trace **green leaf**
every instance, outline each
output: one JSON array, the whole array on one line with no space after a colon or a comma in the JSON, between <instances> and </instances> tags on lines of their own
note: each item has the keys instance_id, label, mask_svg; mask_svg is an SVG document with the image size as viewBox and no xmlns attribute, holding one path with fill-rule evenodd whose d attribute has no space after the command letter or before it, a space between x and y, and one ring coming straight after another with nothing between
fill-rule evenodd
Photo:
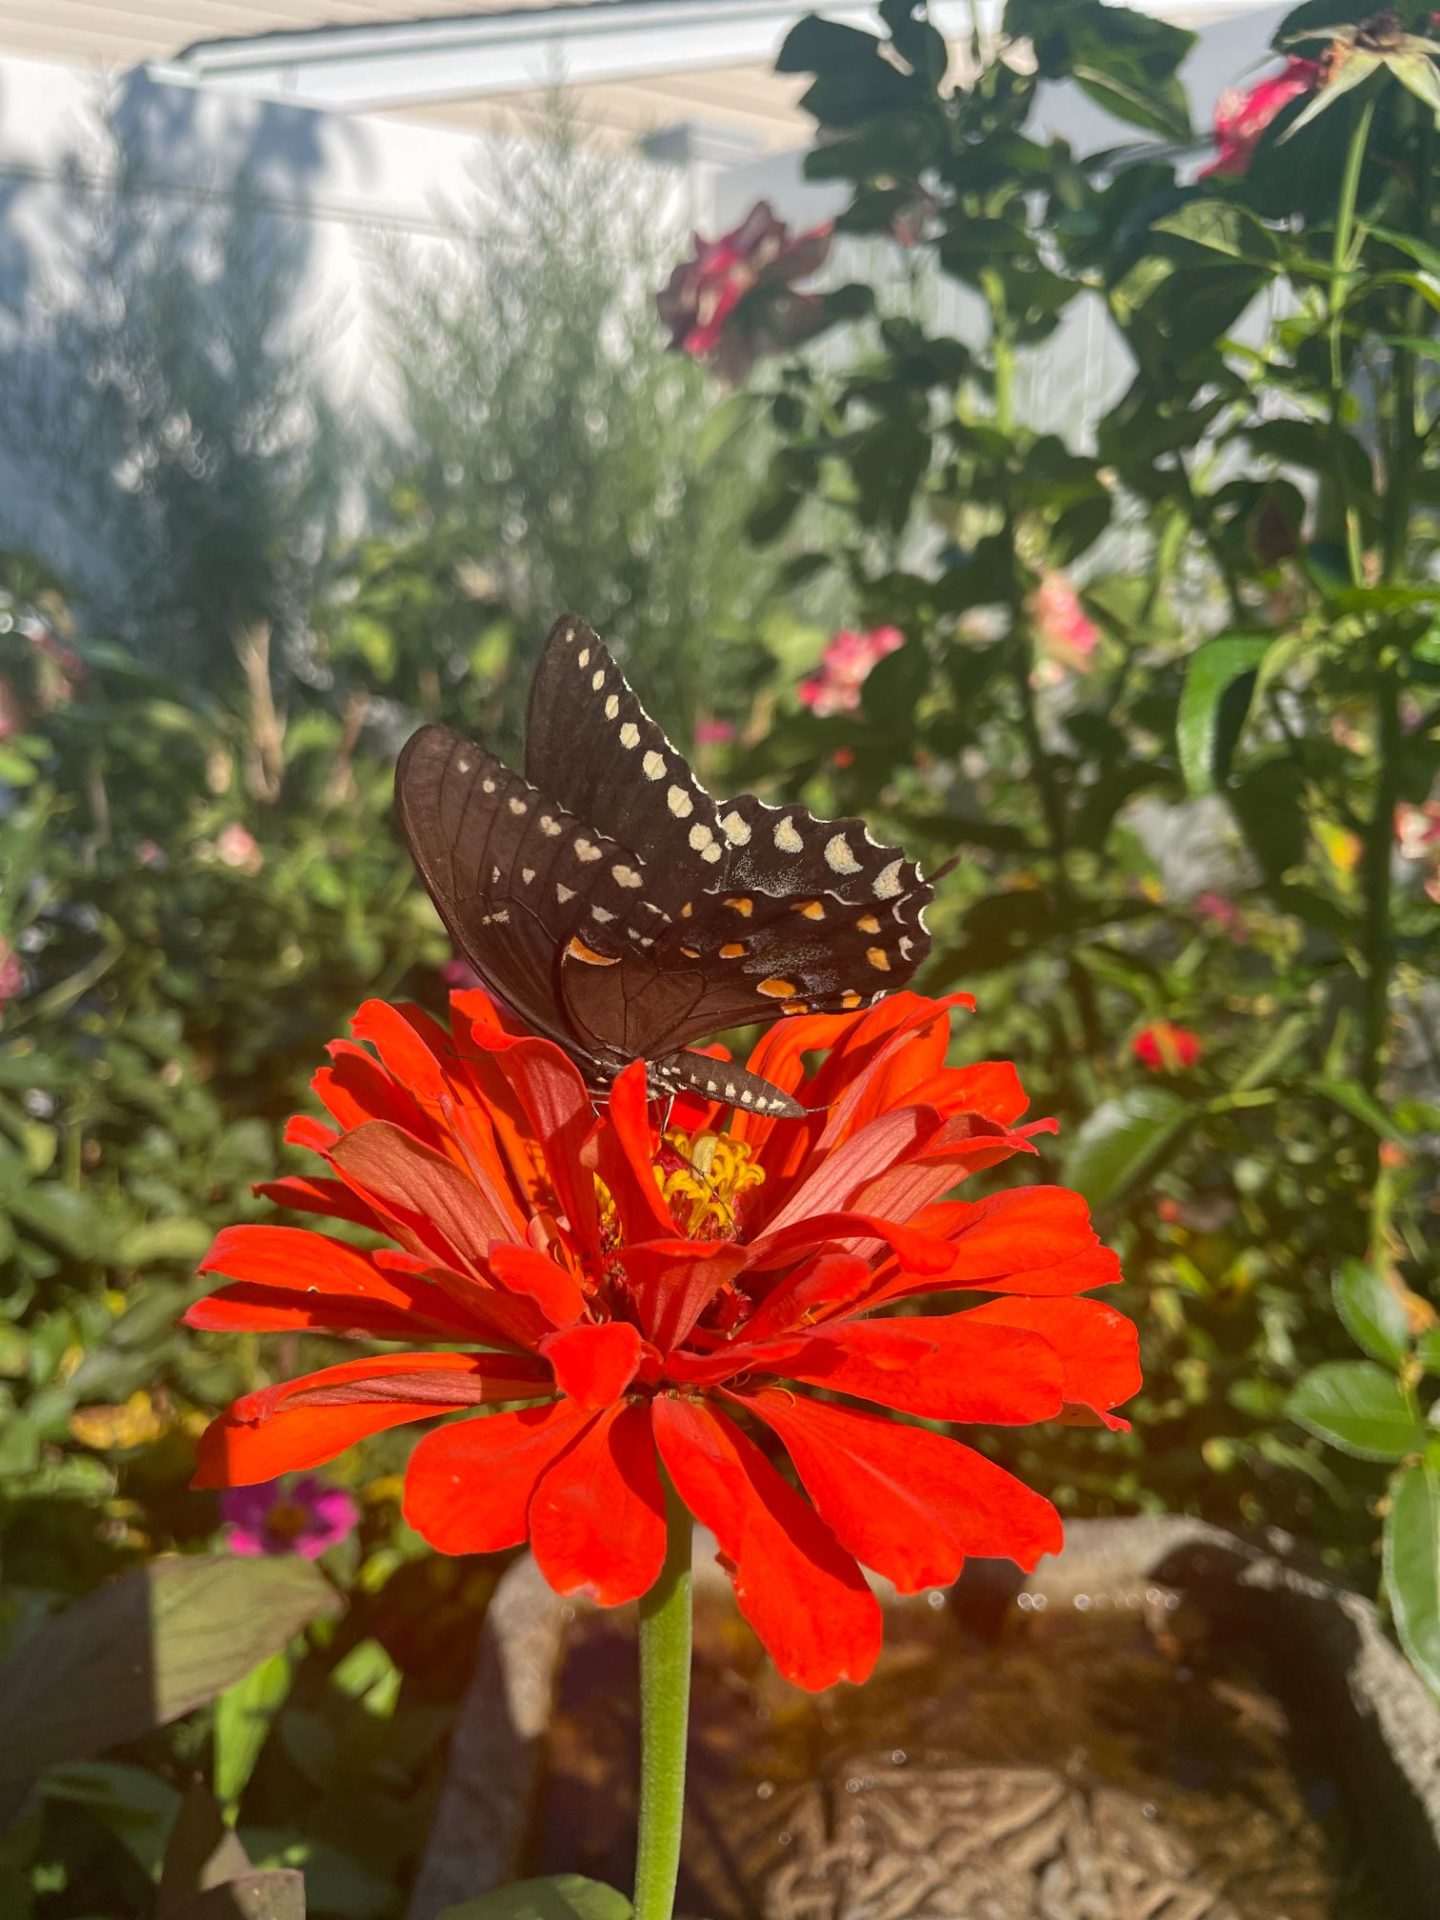
<instances>
[{"instance_id":1,"label":"green leaf","mask_svg":"<svg viewBox=\"0 0 1440 1920\"><path fill-rule=\"evenodd\" d=\"M7 1732L0 1754L0 1780L24 1780L55 1762L90 1757L170 1722L215 1697L280 1648L310 1620L340 1611L340 1598L315 1566L299 1558L247 1559L225 1556L165 1556L98 1589L43 1627L0 1675L0 1722Z\"/></svg>"},{"instance_id":2,"label":"green leaf","mask_svg":"<svg viewBox=\"0 0 1440 1920\"><path fill-rule=\"evenodd\" d=\"M1209 792L1225 780L1236 744L1245 723L1260 666L1272 642L1271 636L1231 635L1207 643L1190 658L1178 710L1177 740L1182 770L1189 791L1196 796Z\"/></svg>"},{"instance_id":3,"label":"green leaf","mask_svg":"<svg viewBox=\"0 0 1440 1920\"><path fill-rule=\"evenodd\" d=\"M288 1655L282 1650L263 1661L218 1697L215 1708L214 1735L214 1792L232 1819L269 1733L274 1717L289 1691L291 1673Z\"/></svg>"},{"instance_id":4,"label":"green leaf","mask_svg":"<svg viewBox=\"0 0 1440 1920\"><path fill-rule=\"evenodd\" d=\"M1352 1456L1369 1460L1395 1462L1420 1449L1425 1442L1425 1430L1412 1413L1396 1380L1368 1360L1324 1363L1302 1378L1289 1398L1288 1415L1313 1434Z\"/></svg>"},{"instance_id":5,"label":"green leaf","mask_svg":"<svg viewBox=\"0 0 1440 1920\"><path fill-rule=\"evenodd\" d=\"M1416 1345L1417 1356L1428 1374L1440 1374L1440 1327L1433 1327L1421 1334Z\"/></svg>"},{"instance_id":6,"label":"green leaf","mask_svg":"<svg viewBox=\"0 0 1440 1920\"><path fill-rule=\"evenodd\" d=\"M1383 1275L1359 1260L1348 1260L1335 1277L1333 1292L1337 1311L1348 1332L1366 1354L1395 1368L1406 1358L1410 1347L1409 1321L1404 1302L1396 1288Z\"/></svg>"},{"instance_id":7,"label":"green leaf","mask_svg":"<svg viewBox=\"0 0 1440 1920\"><path fill-rule=\"evenodd\" d=\"M1074 1138L1065 1162L1065 1182L1079 1189L1096 1212L1118 1204L1151 1174L1197 1113L1176 1095L1159 1088L1137 1087L1101 1104L1090 1114Z\"/></svg>"},{"instance_id":8,"label":"green leaf","mask_svg":"<svg viewBox=\"0 0 1440 1920\"><path fill-rule=\"evenodd\" d=\"M515 1883L443 1911L439 1920L631 1920L633 1909L629 1900L609 1886L577 1875L567 1874Z\"/></svg>"},{"instance_id":9,"label":"green leaf","mask_svg":"<svg viewBox=\"0 0 1440 1920\"><path fill-rule=\"evenodd\" d=\"M1392 1118L1364 1088L1355 1081L1316 1077L1306 1083L1309 1089L1342 1108L1382 1138L1403 1143L1405 1137Z\"/></svg>"},{"instance_id":10,"label":"green leaf","mask_svg":"<svg viewBox=\"0 0 1440 1920\"><path fill-rule=\"evenodd\" d=\"M1440 1693L1440 1463L1428 1459L1406 1469L1393 1484L1384 1529L1384 1566L1386 1587L1399 1638L1409 1659L1433 1691Z\"/></svg>"},{"instance_id":11,"label":"green leaf","mask_svg":"<svg viewBox=\"0 0 1440 1920\"><path fill-rule=\"evenodd\" d=\"M1184 239L1199 247L1239 259L1259 259L1263 265L1274 260L1277 250L1274 236L1249 210L1231 200L1200 199L1187 202L1174 212L1154 222L1151 231Z\"/></svg>"}]
</instances>

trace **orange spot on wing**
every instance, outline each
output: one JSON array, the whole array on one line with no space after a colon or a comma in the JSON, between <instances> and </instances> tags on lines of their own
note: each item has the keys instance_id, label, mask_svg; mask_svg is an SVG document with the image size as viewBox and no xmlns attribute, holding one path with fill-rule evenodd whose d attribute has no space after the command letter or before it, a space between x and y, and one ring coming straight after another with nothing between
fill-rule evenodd
<instances>
[{"instance_id":1,"label":"orange spot on wing","mask_svg":"<svg viewBox=\"0 0 1440 1920\"><path fill-rule=\"evenodd\" d=\"M770 977L758 983L757 990L760 994L776 998L790 998L795 996L798 990L794 983L777 977Z\"/></svg>"},{"instance_id":2,"label":"orange spot on wing","mask_svg":"<svg viewBox=\"0 0 1440 1920\"><path fill-rule=\"evenodd\" d=\"M587 964L604 967L619 963L619 956L609 956L601 954L590 947L577 936L572 937L565 950L567 956Z\"/></svg>"},{"instance_id":3,"label":"orange spot on wing","mask_svg":"<svg viewBox=\"0 0 1440 1920\"><path fill-rule=\"evenodd\" d=\"M871 967L881 971L890 971L890 966L889 958L883 948L877 947L867 948L866 957Z\"/></svg>"},{"instance_id":4,"label":"orange spot on wing","mask_svg":"<svg viewBox=\"0 0 1440 1920\"><path fill-rule=\"evenodd\" d=\"M745 945L740 942L730 942L721 946L719 950L720 957L731 959L742 957L746 950Z\"/></svg>"},{"instance_id":5,"label":"orange spot on wing","mask_svg":"<svg viewBox=\"0 0 1440 1920\"><path fill-rule=\"evenodd\" d=\"M859 930L868 934L878 934L880 930L880 922L874 915L866 914L857 920L856 925Z\"/></svg>"},{"instance_id":6,"label":"orange spot on wing","mask_svg":"<svg viewBox=\"0 0 1440 1920\"><path fill-rule=\"evenodd\" d=\"M727 898L724 903L729 908L745 917L749 917L753 911L753 901L747 896Z\"/></svg>"},{"instance_id":7,"label":"orange spot on wing","mask_svg":"<svg viewBox=\"0 0 1440 1920\"><path fill-rule=\"evenodd\" d=\"M823 904L818 900L813 899L795 903L793 909L808 919L819 921L825 917L825 910Z\"/></svg>"}]
</instances>

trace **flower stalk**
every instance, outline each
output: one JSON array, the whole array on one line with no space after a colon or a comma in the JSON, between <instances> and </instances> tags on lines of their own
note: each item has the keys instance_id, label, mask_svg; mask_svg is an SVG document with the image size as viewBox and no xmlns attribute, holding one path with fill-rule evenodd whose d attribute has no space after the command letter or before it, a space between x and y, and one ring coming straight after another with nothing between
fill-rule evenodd
<instances>
[{"instance_id":1,"label":"flower stalk","mask_svg":"<svg viewBox=\"0 0 1440 1920\"><path fill-rule=\"evenodd\" d=\"M634 1909L637 1920L671 1920L681 1855L691 1672L692 1624L692 1519L667 1478L666 1486L667 1555L658 1581L639 1601L641 1740L642 1745Z\"/></svg>"}]
</instances>

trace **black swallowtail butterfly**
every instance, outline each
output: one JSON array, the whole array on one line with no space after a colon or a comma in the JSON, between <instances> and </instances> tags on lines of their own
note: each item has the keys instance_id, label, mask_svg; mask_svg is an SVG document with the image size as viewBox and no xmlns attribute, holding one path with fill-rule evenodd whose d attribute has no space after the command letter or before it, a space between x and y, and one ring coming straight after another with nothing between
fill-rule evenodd
<instances>
[{"instance_id":1,"label":"black swallowtail butterfly","mask_svg":"<svg viewBox=\"0 0 1440 1920\"><path fill-rule=\"evenodd\" d=\"M414 862L458 949L487 985L534 1030L564 1047L596 1090L640 1057L656 1094L691 1090L757 1112L795 1116L803 1109L765 1079L687 1048L716 1030L800 1014L860 1009L908 980L930 948L922 914L933 889L900 849L875 844L859 819L820 821L799 805L772 806L749 794L718 803L702 788L687 761L645 712L602 642L579 619L564 617L547 636L528 699L524 777L442 724L424 726L405 744L396 771L397 811Z\"/></svg>"}]
</instances>

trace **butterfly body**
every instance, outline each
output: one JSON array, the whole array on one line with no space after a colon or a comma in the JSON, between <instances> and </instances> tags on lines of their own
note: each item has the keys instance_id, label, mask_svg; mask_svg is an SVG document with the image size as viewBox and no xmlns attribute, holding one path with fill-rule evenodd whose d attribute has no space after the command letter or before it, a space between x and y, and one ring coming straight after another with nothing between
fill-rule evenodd
<instances>
[{"instance_id":1,"label":"butterfly body","mask_svg":"<svg viewBox=\"0 0 1440 1920\"><path fill-rule=\"evenodd\" d=\"M446 726L426 725L407 742L396 769L397 811L415 864L455 944L485 983L535 1030L566 1048L597 1091L639 1058L656 1093L692 1092L761 1113L798 1115L797 1103L762 1078L691 1049L691 1043L721 1029L794 1015L856 1010L906 982L930 948L922 916L932 889L899 849L877 845L859 820L818 821L801 806L771 806L752 795L717 802L637 700L606 648L584 624L567 616L551 630L537 668L528 706L524 776Z\"/></svg>"}]
</instances>

